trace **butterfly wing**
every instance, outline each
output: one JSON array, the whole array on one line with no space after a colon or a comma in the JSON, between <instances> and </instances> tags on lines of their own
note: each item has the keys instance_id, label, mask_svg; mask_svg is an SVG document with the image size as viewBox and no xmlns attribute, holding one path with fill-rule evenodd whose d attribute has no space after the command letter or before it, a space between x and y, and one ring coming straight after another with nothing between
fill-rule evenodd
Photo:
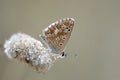
<instances>
[{"instance_id":1,"label":"butterfly wing","mask_svg":"<svg viewBox=\"0 0 120 80\"><path fill-rule=\"evenodd\" d=\"M57 21L53 23L43 30L43 35L42 33L41 37L44 41L47 46L51 52L59 54L60 53L63 51L70 37L71 33L73 29L74 23L74 19L72 18L64 18L64 19Z\"/></svg>"}]
</instances>

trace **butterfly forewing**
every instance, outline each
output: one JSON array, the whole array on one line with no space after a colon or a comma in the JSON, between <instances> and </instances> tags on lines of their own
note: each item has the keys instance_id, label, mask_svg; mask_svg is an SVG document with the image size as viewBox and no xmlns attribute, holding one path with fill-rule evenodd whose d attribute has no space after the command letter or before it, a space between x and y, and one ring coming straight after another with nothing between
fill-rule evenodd
<instances>
[{"instance_id":1,"label":"butterfly forewing","mask_svg":"<svg viewBox=\"0 0 120 80\"><path fill-rule=\"evenodd\" d=\"M51 52L55 53L59 53L63 51L70 37L71 33L73 29L74 23L74 19L72 18L64 18L64 19L57 21L53 23L43 30L43 35L41 36L45 43L51 51Z\"/></svg>"}]
</instances>

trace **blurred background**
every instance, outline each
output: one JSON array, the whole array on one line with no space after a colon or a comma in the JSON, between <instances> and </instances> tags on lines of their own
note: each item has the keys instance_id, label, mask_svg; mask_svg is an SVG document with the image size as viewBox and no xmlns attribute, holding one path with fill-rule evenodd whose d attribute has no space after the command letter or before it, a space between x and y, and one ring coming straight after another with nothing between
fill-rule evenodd
<instances>
[{"instance_id":1,"label":"blurred background","mask_svg":"<svg viewBox=\"0 0 120 80\"><path fill-rule=\"evenodd\" d=\"M0 0L0 80L120 80L120 0ZM72 33L72 35L67 45L66 51L67 55L66 59L61 59L57 61L47 73L41 74L34 71L33 70L33 69L28 66L14 60L12 60L8 59L6 55L4 53L3 45L5 41L6 40L13 34L19 32L23 32L30 35L39 40L40 40L39 35L40 34L41 34L43 29L45 28L50 24L55 21L67 17L71 17L75 19L75 24L74 29Z\"/></svg>"}]
</instances>

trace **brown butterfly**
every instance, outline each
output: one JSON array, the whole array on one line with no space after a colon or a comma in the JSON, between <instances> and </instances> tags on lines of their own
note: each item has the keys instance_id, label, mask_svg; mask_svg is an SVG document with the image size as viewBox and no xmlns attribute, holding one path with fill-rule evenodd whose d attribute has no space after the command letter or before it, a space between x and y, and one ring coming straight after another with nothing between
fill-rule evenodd
<instances>
[{"instance_id":1,"label":"brown butterfly","mask_svg":"<svg viewBox=\"0 0 120 80\"><path fill-rule=\"evenodd\" d=\"M51 24L46 28L43 30L43 34L41 36L42 39L47 46L50 51L51 52L57 54L62 54L63 57L65 55L64 52L65 47L71 35L71 33L73 29L74 23L74 19L72 18L65 18L63 19L62 19Z\"/></svg>"}]
</instances>

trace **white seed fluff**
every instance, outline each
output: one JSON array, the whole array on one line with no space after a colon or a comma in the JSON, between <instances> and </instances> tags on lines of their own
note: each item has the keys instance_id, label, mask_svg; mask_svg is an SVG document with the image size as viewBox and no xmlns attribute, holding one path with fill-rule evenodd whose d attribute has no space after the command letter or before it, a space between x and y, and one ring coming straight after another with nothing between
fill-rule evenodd
<instances>
[{"instance_id":1,"label":"white seed fluff","mask_svg":"<svg viewBox=\"0 0 120 80\"><path fill-rule=\"evenodd\" d=\"M49 50L45 48L41 42L33 38L26 34L22 33L18 33L13 35L12 35L10 39L5 42L4 46L5 50L4 49L6 56L7 54L8 58L11 58L16 59L22 62L24 62L32 66L36 71L41 72L45 72L49 70L49 69L55 61L57 58L61 58L57 55L49 52Z\"/></svg>"}]
</instances>

